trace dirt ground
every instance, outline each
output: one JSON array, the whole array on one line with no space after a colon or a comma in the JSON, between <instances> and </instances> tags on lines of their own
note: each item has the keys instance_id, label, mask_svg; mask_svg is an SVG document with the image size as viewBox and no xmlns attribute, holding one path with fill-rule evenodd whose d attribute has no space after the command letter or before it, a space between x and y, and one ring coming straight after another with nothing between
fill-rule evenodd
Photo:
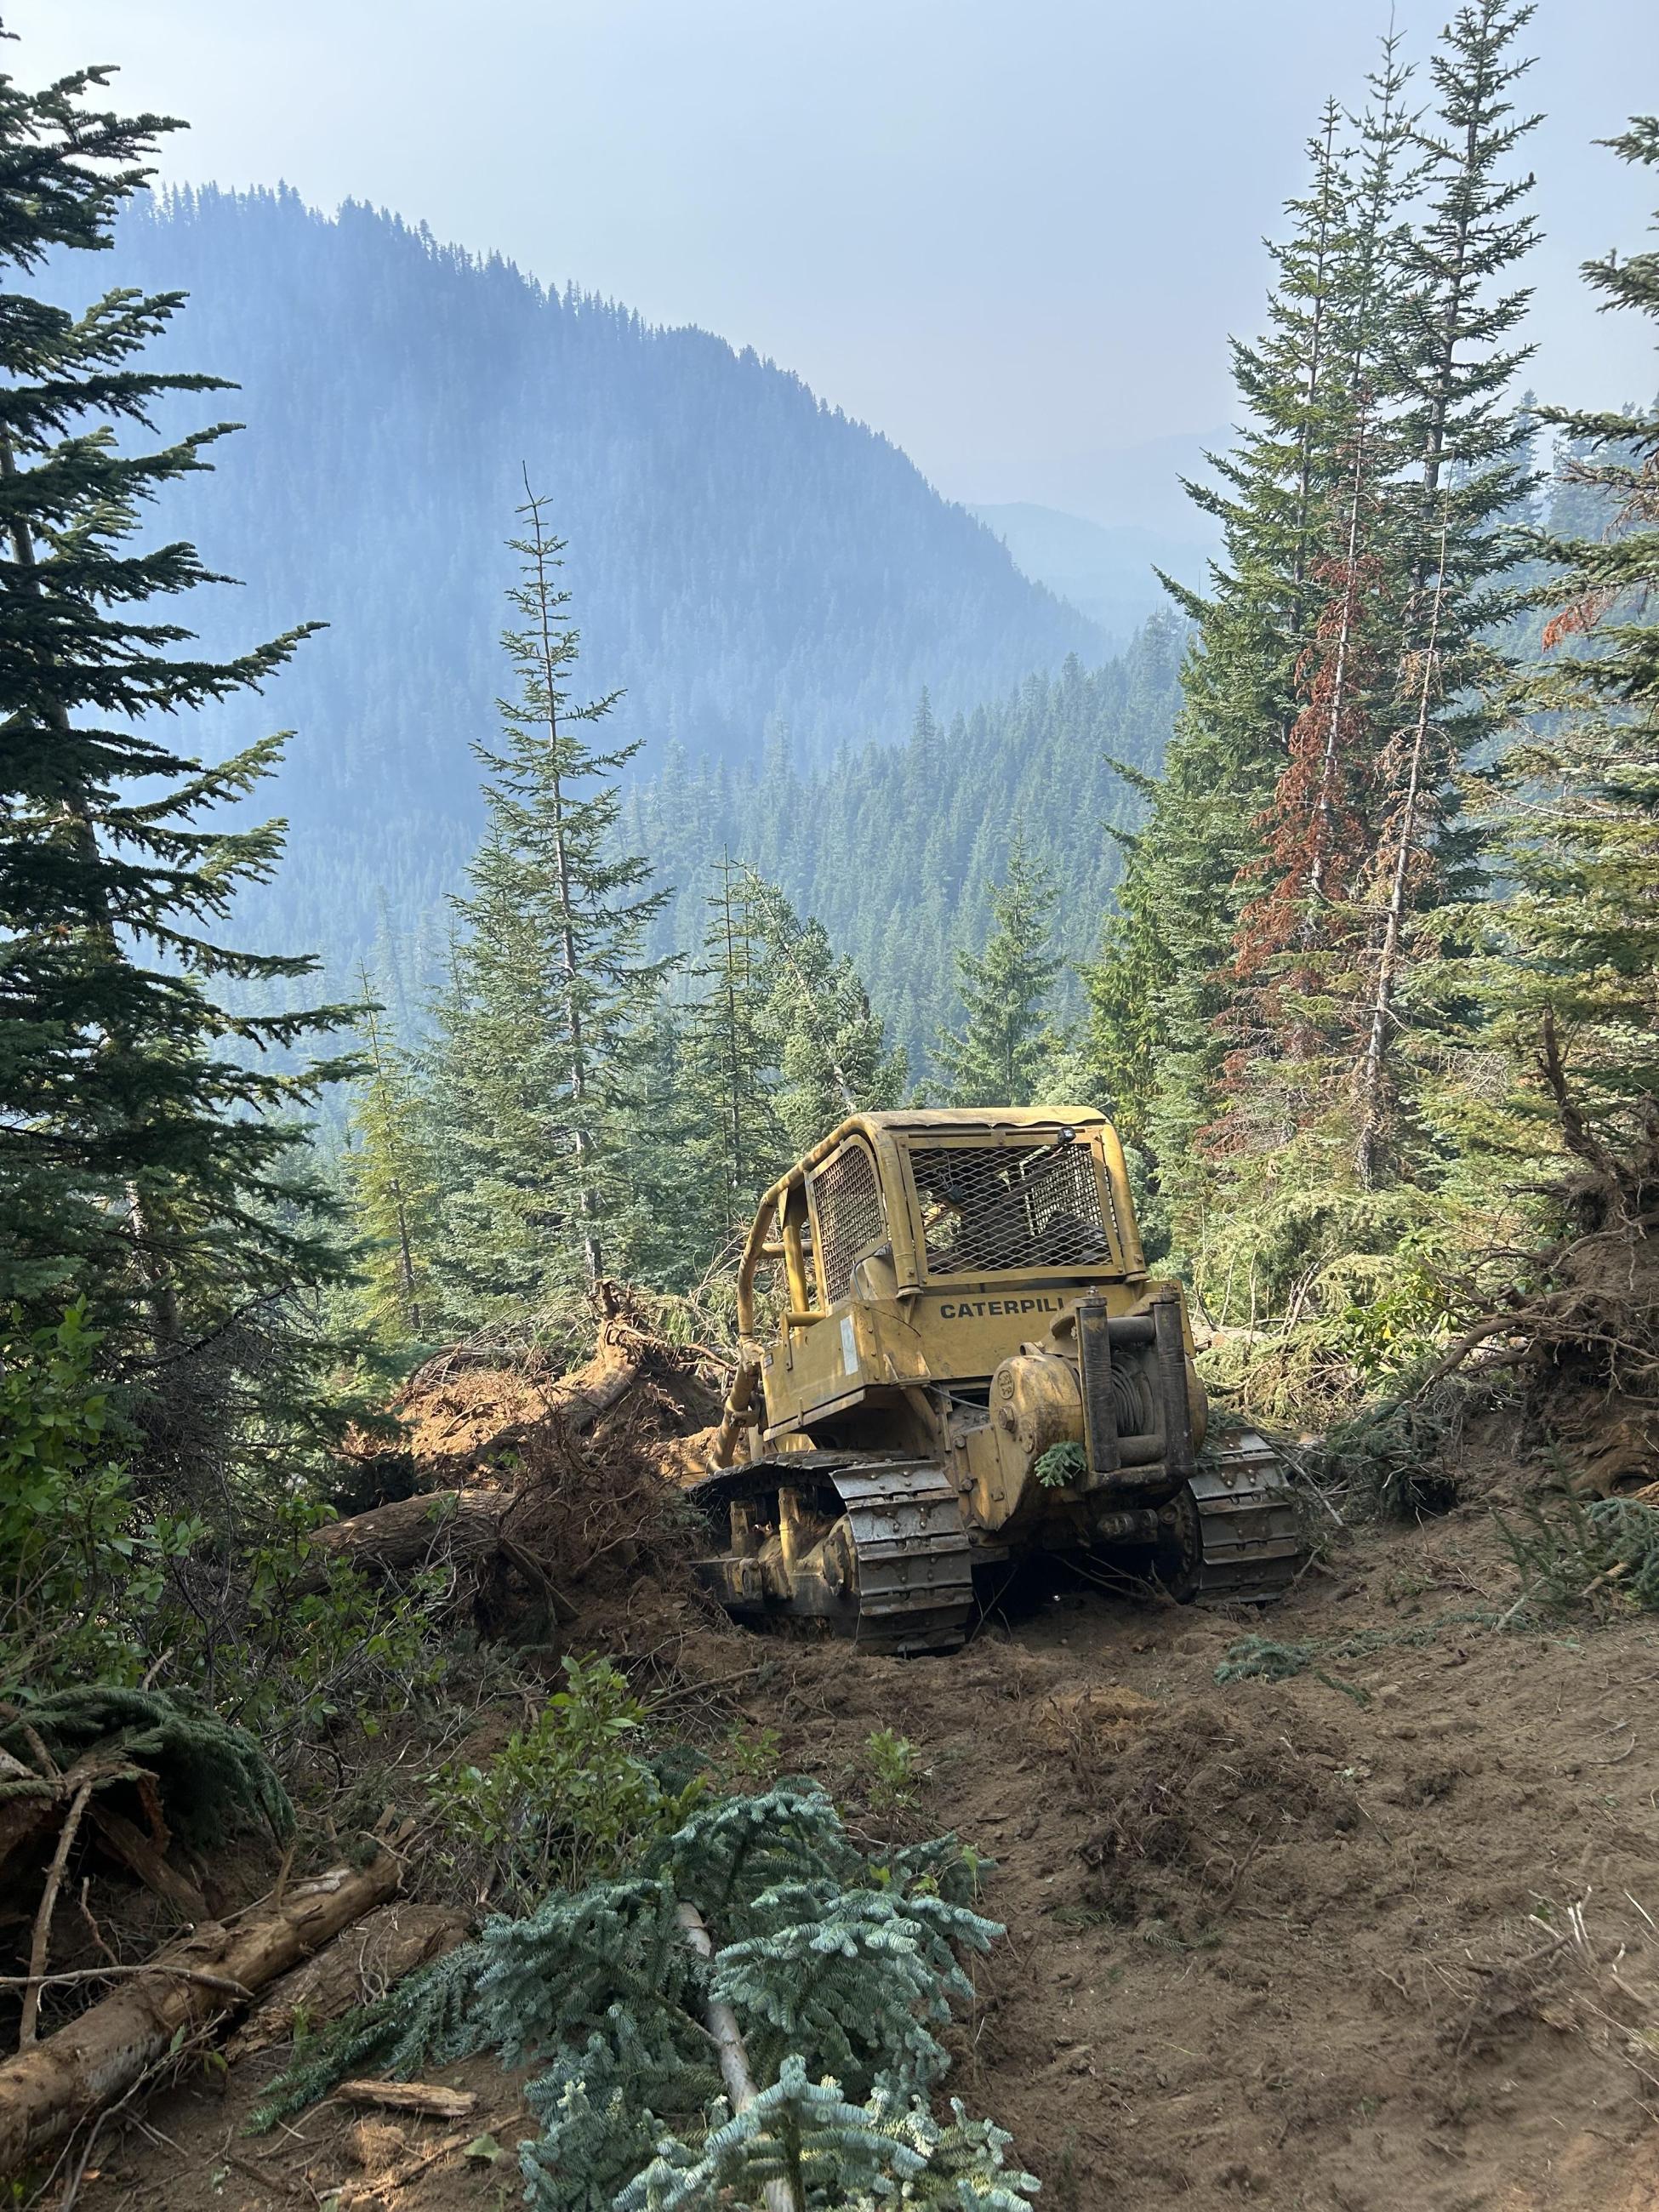
<instances>
[{"instance_id":1,"label":"dirt ground","mask_svg":"<svg viewBox=\"0 0 1659 2212\"><path fill-rule=\"evenodd\" d=\"M1650 1615L1545 1634L1493 1631L1516 1584L1483 1507L1425 1528L1338 1547L1268 1619L1133 1605L1061 1576L988 1620L964 1653L909 1663L776 1641L763 1647L778 1663L734 1717L779 1731L782 1769L817 1774L855 1807L869 1776L865 1737L888 1726L915 1746L914 1832L951 1827L998 1862L985 1900L1009 1932L977 1978L950 2089L1008 2128L1053 2212L1160 2212L1255 2203L1303 2212L1659 2212L1659 1624ZM442 2073L482 2097L467 2123L372 2124L330 2104L258 2140L240 2128L280 2050L172 2093L105 2151L82 2200L94 2212L260 2212L283 2206L501 2212L519 2197L520 2083L483 2063ZM1231 1648L1252 1633L1318 1648L1293 1679L1216 1679ZM506 2149L496 2160L466 2147L486 2132Z\"/></svg>"}]
</instances>

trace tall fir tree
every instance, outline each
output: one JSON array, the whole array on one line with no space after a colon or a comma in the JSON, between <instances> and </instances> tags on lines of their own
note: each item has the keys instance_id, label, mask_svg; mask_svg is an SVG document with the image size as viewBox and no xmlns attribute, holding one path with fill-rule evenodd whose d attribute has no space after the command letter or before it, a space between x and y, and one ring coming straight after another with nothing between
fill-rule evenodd
<instances>
[{"instance_id":1,"label":"tall fir tree","mask_svg":"<svg viewBox=\"0 0 1659 2212\"><path fill-rule=\"evenodd\" d=\"M800 921L775 885L750 870L748 877L766 951L766 1019L779 1076L775 1109L793 1155L805 1152L848 1114L895 1109L903 1097L909 1078L905 1054L889 1044L884 1023L872 1009L869 995L850 959L836 954L823 926L815 920Z\"/></svg>"},{"instance_id":2,"label":"tall fir tree","mask_svg":"<svg viewBox=\"0 0 1659 2212\"><path fill-rule=\"evenodd\" d=\"M1051 922L1059 891L1052 872L1016 830L1002 881L991 892L993 929L982 952L957 954L958 988L965 1016L960 1031L941 1037L937 1055L954 1103L967 1107L1033 1104L1054 1043L1048 1031L1048 1000L1062 963L1050 948Z\"/></svg>"},{"instance_id":3,"label":"tall fir tree","mask_svg":"<svg viewBox=\"0 0 1659 2212\"><path fill-rule=\"evenodd\" d=\"M1614 518L1606 535L1547 539L1538 550L1556 568L1542 591L1557 610L1544 631L1544 654L1516 701L1525 718L1516 742L1489 775L1499 848L1499 896L1477 917L1491 929L1480 975L1489 1031L1533 1078L1532 1113L1559 1118L1551 1085L1565 1086L1595 1142L1617 1154L1642 1135L1659 1092L1659 410L1645 413L1545 411L1570 442L1580 512ZM1583 272L1605 306L1659 319L1659 250L1589 262ZM1659 117L1640 116L1609 143L1623 160L1659 171Z\"/></svg>"},{"instance_id":4,"label":"tall fir tree","mask_svg":"<svg viewBox=\"0 0 1659 2212\"><path fill-rule=\"evenodd\" d=\"M523 536L510 542L520 562L520 580L508 596L520 623L502 636L516 681L514 696L499 701L501 747L473 746L485 771L486 831L455 910L459 928L453 984L437 1006L436 1081L447 1134L447 1266L472 1309L548 1302L625 1260L633 1197L631 1085L656 993L672 961L647 956L647 933L668 895L651 887L649 862L617 848L618 776L639 741L604 751L586 734L616 704L616 692L576 705L568 689L580 641L560 578L564 545L547 527L546 502L526 488Z\"/></svg>"},{"instance_id":5,"label":"tall fir tree","mask_svg":"<svg viewBox=\"0 0 1659 2212\"><path fill-rule=\"evenodd\" d=\"M110 1355L166 1366L182 1404L194 1349L212 1341L218 1382L269 1410L292 1370L270 1352L300 1306L342 1266L325 1199L307 1170L303 1117L342 1064L295 1061L310 1036L349 1020L349 1010L232 1012L313 972L314 961L229 950L217 938L239 887L270 878L282 853L281 823L227 830L207 817L248 796L275 763L283 740L271 737L210 768L158 732L271 676L293 653L303 629L222 662L191 653L191 632L155 606L213 579L190 544L132 545L148 501L200 470L225 423L158 447L147 435L158 401L222 388L218 379L141 368L139 357L179 310L180 295L111 292L76 313L28 295L18 285L52 253L73 257L108 246L112 218L150 175L144 164L170 118L118 116L100 104L110 72L91 68L33 93L0 76L0 1295L40 1313L82 1294L106 1328ZM255 1317L264 1341L258 1376L232 1379ZM229 1423L222 1412L202 1425L220 1454Z\"/></svg>"},{"instance_id":6,"label":"tall fir tree","mask_svg":"<svg viewBox=\"0 0 1659 2212\"><path fill-rule=\"evenodd\" d=\"M1407 464L1394 499L1409 556L1410 587L1400 625L1392 714L1376 763L1377 830L1362 897L1364 936L1356 1028L1360 1043L1354 1079L1354 1169L1363 1186L1436 1175L1434 1113L1424 1064L1442 1049L1434 969L1442 947L1432 918L1477 881L1478 843L1458 816L1457 772L1498 734L1504 669L1500 640L1522 598L1513 528L1531 491L1532 409L1513 386L1532 349L1513 342L1531 295L1512 276L1538 237L1528 200L1533 180L1515 159L1540 117L1518 112L1511 95L1532 64L1515 49L1535 9L1508 0L1471 0L1448 24L1431 63L1436 111L1415 133L1428 205L1399 242L1401 328L1396 368L1402 392L1399 434Z\"/></svg>"},{"instance_id":7,"label":"tall fir tree","mask_svg":"<svg viewBox=\"0 0 1659 2212\"><path fill-rule=\"evenodd\" d=\"M365 1069L354 1093L349 1127L350 1143L343 1162L345 1180L363 1250L362 1260L364 1309L370 1328L382 1343L395 1348L428 1341L437 1334L442 1316L434 1265L438 1243L440 1181L432 1156L425 1103L413 1062L384 1021L365 967L361 979L364 1009L361 1036Z\"/></svg>"},{"instance_id":8,"label":"tall fir tree","mask_svg":"<svg viewBox=\"0 0 1659 2212\"><path fill-rule=\"evenodd\" d=\"M1325 368L1318 424L1326 483L1307 503L1294 563L1316 612L1292 678L1296 712L1273 793L1254 823L1263 849L1244 877L1250 893L1237 916L1229 975L1235 998L1220 1025L1231 1042L1229 1089L1236 1098L1278 1085L1287 1066L1305 1112L1341 1024L1340 988L1350 927L1347 904L1369 848L1370 769L1380 740L1391 616L1397 614L1399 568L1389 532L1386 488L1399 447L1388 412L1393 370L1388 296L1396 222L1410 180L1401 167L1407 127L1400 108L1406 80L1389 43L1360 132L1352 179L1342 173L1339 214L1329 244ZM1283 1140L1283 1102L1269 1116L1275 1144Z\"/></svg>"},{"instance_id":9,"label":"tall fir tree","mask_svg":"<svg viewBox=\"0 0 1659 2212\"><path fill-rule=\"evenodd\" d=\"M1251 1279L1269 1300L1344 1251L1380 1249L1437 1212L1455 1145L1442 1121L1449 999L1433 971L1452 945L1439 921L1471 887L1480 854L1456 809L1459 768L1493 737L1501 642L1518 599L1514 526L1529 494L1530 410L1510 397L1526 351L1513 341L1527 300L1512 271L1534 239L1516 153L1535 121L1513 106L1529 6L1471 0L1449 25L1432 64L1433 112L1407 114L1407 76L1389 40L1352 149L1326 123L1273 324L1299 337L1285 377L1276 347L1237 349L1240 386L1255 416L1221 503L1230 560L1211 601L1193 603L1200 629L1174 744L1133 844L1104 960L1091 974L1096 1057L1135 1138L1151 1150L1176 1247L1191 1258L1224 1216L1249 1238L1253 1212L1274 1259ZM1310 318L1293 313L1311 269L1320 276L1317 377Z\"/></svg>"},{"instance_id":10,"label":"tall fir tree","mask_svg":"<svg viewBox=\"0 0 1659 2212\"><path fill-rule=\"evenodd\" d=\"M1230 1015L1237 986L1230 976L1242 914L1260 891L1273 832L1272 804L1306 699L1310 654L1317 660L1322 611L1332 596L1332 562L1348 549L1331 531L1356 474L1355 396L1369 379L1374 415L1385 333L1376 318L1377 264L1401 185L1398 143L1407 76L1393 40L1385 42L1358 161L1342 109L1328 101L1308 149L1310 186L1288 205L1290 235L1273 251L1276 276L1261 343L1233 342L1234 377L1248 416L1232 453L1212 458L1220 484L1188 489L1221 526L1224 549L1207 597L1171 586L1195 629L1182 673L1183 700L1160 778L1125 771L1146 803L1143 823L1126 838L1125 873L1098 963L1085 972L1092 1008L1091 1052L1113 1109L1157 1174L1160 1210L1193 1221L1204 1213L1211 1176L1200 1143L1220 1109L1228 1055L1240 1048Z\"/></svg>"}]
</instances>

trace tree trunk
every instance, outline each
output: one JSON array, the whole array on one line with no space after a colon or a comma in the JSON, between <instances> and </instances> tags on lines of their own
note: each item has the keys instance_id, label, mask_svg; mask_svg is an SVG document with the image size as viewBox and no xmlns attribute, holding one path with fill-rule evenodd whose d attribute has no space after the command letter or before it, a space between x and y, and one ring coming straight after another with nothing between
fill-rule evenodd
<instances>
[{"instance_id":1,"label":"tree trunk","mask_svg":"<svg viewBox=\"0 0 1659 2212\"><path fill-rule=\"evenodd\" d=\"M755 2102L757 2092L745 2048L732 2008L727 2004L710 1998L704 2008L705 2024L716 2049L722 2079L734 2118ZM696 1907L684 1902L677 1907L677 1919L689 1947L702 1960L712 1963L714 1954L710 1936ZM763 2196L768 2212L802 2212L788 2180L781 2177L764 2184Z\"/></svg>"},{"instance_id":2,"label":"tree trunk","mask_svg":"<svg viewBox=\"0 0 1659 2212\"><path fill-rule=\"evenodd\" d=\"M1404 792L1395 818L1396 845L1389 873L1389 890L1359 1084L1359 1122L1355 1156L1356 1170L1363 1188L1373 1188L1381 1172L1392 1032L1404 935L1412 858L1425 834L1425 759L1431 732L1432 690L1438 671L1438 647L1446 580L1449 523L1443 510L1437 567Z\"/></svg>"},{"instance_id":3,"label":"tree trunk","mask_svg":"<svg viewBox=\"0 0 1659 2212\"><path fill-rule=\"evenodd\" d=\"M398 1862L384 1853L363 1870L341 1867L295 1887L280 1905L231 1929L211 1923L165 1951L70 2024L0 2066L0 2175L13 2175L45 2147L136 2086L153 2063L167 2056L175 2037L212 2027L243 2002L225 1984L250 1995L322 1947L347 1926L393 1895L400 1881Z\"/></svg>"},{"instance_id":4,"label":"tree trunk","mask_svg":"<svg viewBox=\"0 0 1659 2212\"><path fill-rule=\"evenodd\" d=\"M417 1494L318 1529L313 1538L315 1549L327 1557L307 1570L297 1586L302 1594L321 1588L326 1578L326 1558L341 1559L371 1573L394 1577L418 1570L435 1558L485 1559L499 1547L502 1522L515 1501L513 1491L466 1487Z\"/></svg>"}]
</instances>

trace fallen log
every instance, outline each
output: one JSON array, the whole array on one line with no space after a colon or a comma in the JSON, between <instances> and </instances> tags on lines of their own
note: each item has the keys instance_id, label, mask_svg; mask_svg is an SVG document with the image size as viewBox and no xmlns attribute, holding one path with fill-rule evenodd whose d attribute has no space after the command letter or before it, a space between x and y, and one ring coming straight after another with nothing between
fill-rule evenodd
<instances>
[{"instance_id":1,"label":"fallen log","mask_svg":"<svg viewBox=\"0 0 1659 2212\"><path fill-rule=\"evenodd\" d=\"M515 1501L512 1491L464 1487L418 1494L321 1528L313 1534L313 1547L326 1559L339 1559L374 1573L394 1577L416 1571L439 1558L468 1561L489 1559L499 1549L502 1523ZM325 1565L320 1563L301 1577L297 1587L303 1592L319 1587L325 1578Z\"/></svg>"},{"instance_id":2,"label":"fallen log","mask_svg":"<svg viewBox=\"0 0 1659 2212\"><path fill-rule=\"evenodd\" d=\"M168 2052L177 2037L210 2028L261 1989L394 1893L400 1880L398 1862L384 1853L365 1869L339 1868L292 1888L279 1905L234 1928L208 1923L136 1972L112 1994L58 2032L0 2065L0 2177L11 2175L43 2148L130 2090Z\"/></svg>"},{"instance_id":3,"label":"fallen log","mask_svg":"<svg viewBox=\"0 0 1659 2212\"><path fill-rule=\"evenodd\" d=\"M437 1906L398 1899L368 1915L325 1949L272 1984L225 2046L226 2058L233 2063L289 2039L301 2019L312 2032L381 1994L387 1987L464 1940L468 1924L464 1915Z\"/></svg>"}]
</instances>

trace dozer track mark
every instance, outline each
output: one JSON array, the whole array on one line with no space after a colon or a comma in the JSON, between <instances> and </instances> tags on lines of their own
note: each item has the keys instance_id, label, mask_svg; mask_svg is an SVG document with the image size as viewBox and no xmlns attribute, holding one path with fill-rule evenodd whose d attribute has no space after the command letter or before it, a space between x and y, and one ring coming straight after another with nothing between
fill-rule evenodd
<instances>
[{"instance_id":1,"label":"dozer track mark","mask_svg":"<svg viewBox=\"0 0 1659 2212\"><path fill-rule=\"evenodd\" d=\"M1294 1501L1281 1463L1264 1438L1246 1431L1206 1461L1191 1477L1190 1487L1198 1522L1198 1569L1191 1595L1200 1600L1249 1603L1271 1601L1290 1587L1308 1557Z\"/></svg>"},{"instance_id":2,"label":"dozer track mark","mask_svg":"<svg viewBox=\"0 0 1659 2212\"><path fill-rule=\"evenodd\" d=\"M787 1591L763 1571L759 1559L730 1550L700 1563L705 1582L732 1611L764 1617L823 1620L868 1650L904 1656L951 1650L963 1643L973 1601L969 1544L955 1492L939 1467L927 1462L872 1460L867 1454L815 1452L790 1455L714 1474L690 1486L687 1494L708 1513L718 1537L731 1542L731 1508L779 1502L787 1494L815 1503L831 1489L842 1510L817 1548L830 1554L830 1572L793 1572ZM850 1552L851 1574L837 1575L837 1561Z\"/></svg>"}]
</instances>

